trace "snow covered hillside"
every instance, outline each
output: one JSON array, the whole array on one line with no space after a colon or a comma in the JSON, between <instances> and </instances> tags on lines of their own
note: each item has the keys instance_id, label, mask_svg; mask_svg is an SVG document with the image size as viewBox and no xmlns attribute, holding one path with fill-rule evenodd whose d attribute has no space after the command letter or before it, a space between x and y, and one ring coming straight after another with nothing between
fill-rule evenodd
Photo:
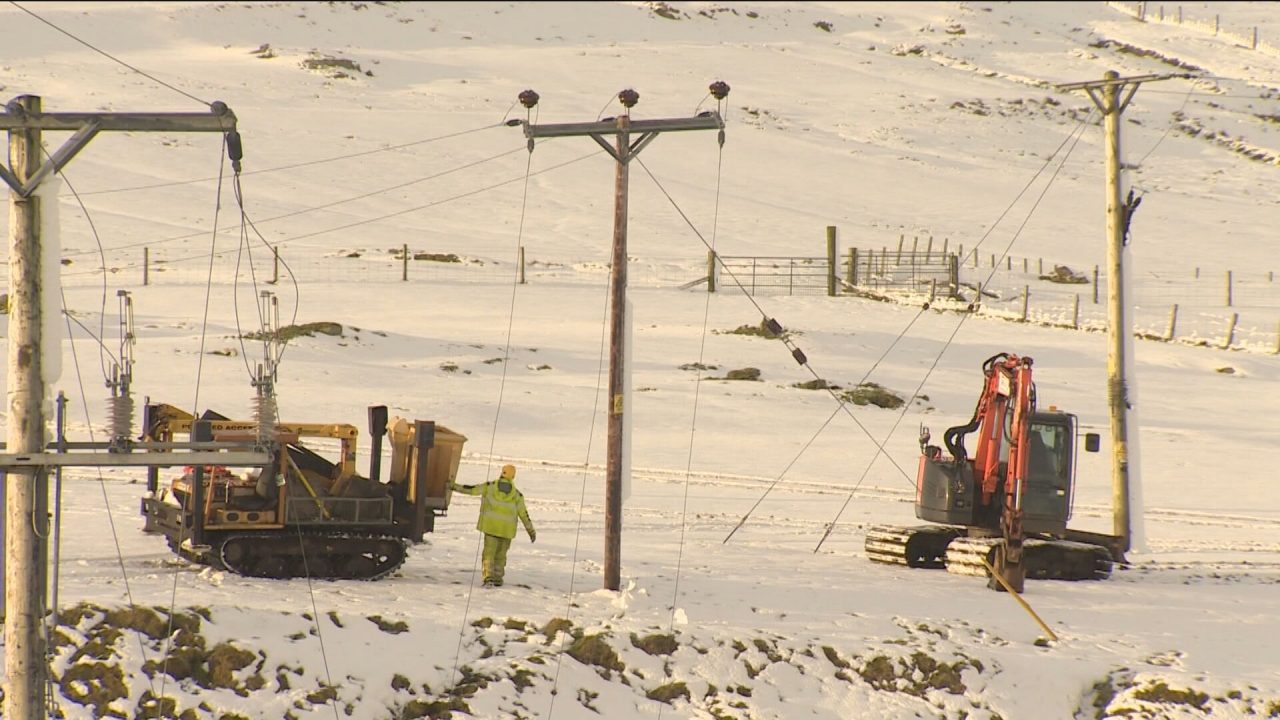
<instances>
[{"instance_id":1,"label":"snow covered hillside","mask_svg":"<svg viewBox=\"0 0 1280 720\"><path fill-rule=\"evenodd\" d=\"M1165 6L1109 3L301 2L41 2L0 6L0 98L40 95L45 112L200 112L217 100L234 110L244 145L241 210L218 135L103 131L66 166L58 204L67 333L60 344L71 439L103 439L107 408L102 374L120 345L116 291L131 293L137 332L134 392L157 402L249 418L259 292L278 296L287 324L336 323L341 330L291 340L277 382L282 420L364 424L367 405L438 422L468 437L458 482L480 482L515 463L539 540L516 539L503 588L480 588L476 503L460 497L395 575L374 583L254 580L185 563L142 529L143 470L75 468L64 473L52 693L62 717L299 718L861 718L1032 719L1280 717L1275 589L1280 580L1280 502L1268 461L1280 407L1280 296L1273 240L1280 211L1280 17L1273 3L1223 2ZM913 523L919 433L966 423L981 385L981 361L1002 351L1035 357L1039 396L1105 437L1101 454L1081 454L1072 528L1112 531L1107 425L1103 134L1090 98L1055 85L1101 78L1104 72L1195 75L1143 83L1123 116L1124 181L1143 199L1131 222L1144 536L1125 566L1101 583L1028 581L1026 599L1059 639L1051 641L1014 599L971 577L871 564L862 549L869 525ZM622 591L603 590L606 325L616 165L590 138L548 138L529 152L517 120L559 124L615 117L623 88L640 92L633 119L684 117L719 108L726 122L724 147L713 132L663 133L630 169L629 250L633 310L631 484L623 518ZM744 294L727 273L706 293L707 251L735 257L824 258L827 226L837 227L840 255L929 246L959 253L959 296L924 309L922 292L880 302L857 293ZM847 389L871 381L905 401L899 408L839 404L832 394L803 387L816 376ZM744 332L775 317L810 363L799 367L784 343ZM706 94L715 79L733 87L723 104ZM542 98L528 114L515 97L529 88ZM979 283L988 292L978 313L965 311ZM1085 283L1049 282L1056 265ZM724 379L754 367L758 381ZM67 134L44 133L51 153Z\"/></svg>"}]
</instances>

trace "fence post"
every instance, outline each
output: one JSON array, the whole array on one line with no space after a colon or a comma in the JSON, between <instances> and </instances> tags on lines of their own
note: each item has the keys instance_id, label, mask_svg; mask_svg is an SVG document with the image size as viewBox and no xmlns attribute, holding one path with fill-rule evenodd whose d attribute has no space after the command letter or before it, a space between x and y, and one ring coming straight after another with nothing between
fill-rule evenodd
<instances>
[{"instance_id":1,"label":"fence post","mask_svg":"<svg viewBox=\"0 0 1280 720\"><path fill-rule=\"evenodd\" d=\"M979 261L978 252L976 247L973 252L973 266L976 270L979 266Z\"/></svg>"},{"instance_id":2,"label":"fence post","mask_svg":"<svg viewBox=\"0 0 1280 720\"><path fill-rule=\"evenodd\" d=\"M1159 8L1158 18L1160 22L1164 22L1164 10L1163 5L1160 5Z\"/></svg>"},{"instance_id":3,"label":"fence post","mask_svg":"<svg viewBox=\"0 0 1280 720\"><path fill-rule=\"evenodd\" d=\"M272 246L273 254L273 275L272 284L277 284L279 280L279 261L280 263L278 246Z\"/></svg>"},{"instance_id":4,"label":"fence post","mask_svg":"<svg viewBox=\"0 0 1280 720\"><path fill-rule=\"evenodd\" d=\"M1072 329L1079 329L1079 308L1080 296L1077 292L1074 297L1072 313Z\"/></svg>"},{"instance_id":5,"label":"fence post","mask_svg":"<svg viewBox=\"0 0 1280 720\"><path fill-rule=\"evenodd\" d=\"M1233 292L1232 271L1228 270L1226 274L1226 307L1233 307Z\"/></svg>"},{"instance_id":6,"label":"fence post","mask_svg":"<svg viewBox=\"0 0 1280 720\"><path fill-rule=\"evenodd\" d=\"M1022 308L1021 321L1025 323L1028 319L1029 297L1029 286L1024 285L1022 303Z\"/></svg>"},{"instance_id":7,"label":"fence post","mask_svg":"<svg viewBox=\"0 0 1280 720\"><path fill-rule=\"evenodd\" d=\"M976 298L973 304L973 311L975 314L979 311L982 301L982 291L983 285L980 279L976 284Z\"/></svg>"},{"instance_id":8,"label":"fence post","mask_svg":"<svg viewBox=\"0 0 1280 720\"><path fill-rule=\"evenodd\" d=\"M409 256L407 244L404 244L402 250L402 281L407 281L408 275L408 260Z\"/></svg>"},{"instance_id":9,"label":"fence post","mask_svg":"<svg viewBox=\"0 0 1280 720\"><path fill-rule=\"evenodd\" d=\"M1023 272L1025 275L1028 271L1028 265L1029 261L1028 258L1023 257L1023 263L1022 261L1023 267Z\"/></svg>"},{"instance_id":10,"label":"fence post","mask_svg":"<svg viewBox=\"0 0 1280 720\"><path fill-rule=\"evenodd\" d=\"M900 237L898 245L896 260L896 264L901 264L901 256L905 239L904 234L900 234Z\"/></svg>"},{"instance_id":11,"label":"fence post","mask_svg":"<svg viewBox=\"0 0 1280 720\"><path fill-rule=\"evenodd\" d=\"M1180 26L1183 22L1183 16L1182 7L1179 4L1177 14L1177 22Z\"/></svg>"},{"instance_id":12,"label":"fence post","mask_svg":"<svg viewBox=\"0 0 1280 720\"><path fill-rule=\"evenodd\" d=\"M1200 278L1200 268L1196 266L1195 271L1195 278L1198 279Z\"/></svg>"},{"instance_id":13,"label":"fence post","mask_svg":"<svg viewBox=\"0 0 1280 720\"><path fill-rule=\"evenodd\" d=\"M942 248L942 255L945 256L947 255L949 242L949 238L944 238L944 242Z\"/></svg>"},{"instance_id":14,"label":"fence post","mask_svg":"<svg viewBox=\"0 0 1280 720\"><path fill-rule=\"evenodd\" d=\"M931 305L934 301L936 297L936 278L930 278L930 285L929 304Z\"/></svg>"},{"instance_id":15,"label":"fence post","mask_svg":"<svg viewBox=\"0 0 1280 720\"><path fill-rule=\"evenodd\" d=\"M857 269L858 255L856 246L849 249L847 281L850 286L857 286Z\"/></svg>"},{"instance_id":16,"label":"fence post","mask_svg":"<svg viewBox=\"0 0 1280 720\"><path fill-rule=\"evenodd\" d=\"M1012 256L1006 256L1006 271L1012 271Z\"/></svg>"},{"instance_id":17,"label":"fence post","mask_svg":"<svg viewBox=\"0 0 1280 720\"><path fill-rule=\"evenodd\" d=\"M1229 349L1233 343L1234 339L1234 334L1238 321L1238 313L1232 313L1224 341L1223 349Z\"/></svg>"},{"instance_id":18,"label":"fence post","mask_svg":"<svg viewBox=\"0 0 1280 720\"><path fill-rule=\"evenodd\" d=\"M1280 320L1277 323L1277 339L1274 353L1280 355Z\"/></svg>"},{"instance_id":19,"label":"fence post","mask_svg":"<svg viewBox=\"0 0 1280 720\"><path fill-rule=\"evenodd\" d=\"M1138 2L1138 20L1144 22L1145 22L1146 10L1146 2Z\"/></svg>"},{"instance_id":20,"label":"fence post","mask_svg":"<svg viewBox=\"0 0 1280 720\"><path fill-rule=\"evenodd\" d=\"M1044 275L1043 264L1043 259L1038 257L1038 275L1042 276Z\"/></svg>"},{"instance_id":21,"label":"fence post","mask_svg":"<svg viewBox=\"0 0 1280 720\"><path fill-rule=\"evenodd\" d=\"M709 250L707 256L707 269L708 291L710 293L716 292L716 255L714 250Z\"/></svg>"},{"instance_id":22,"label":"fence post","mask_svg":"<svg viewBox=\"0 0 1280 720\"><path fill-rule=\"evenodd\" d=\"M954 255L948 257L948 268L949 294L953 297L957 295L959 287L958 274L959 258Z\"/></svg>"},{"instance_id":23,"label":"fence post","mask_svg":"<svg viewBox=\"0 0 1280 720\"><path fill-rule=\"evenodd\" d=\"M1176 331L1176 326L1178 310L1178 304L1174 303L1171 308L1167 333L1166 334L1166 341L1171 342L1175 339Z\"/></svg>"},{"instance_id":24,"label":"fence post","mask_svg":"<svg viewBox=\"0 0 1280 720\"><path fill-rule=\"evenodd\" d=\"M145 286L149 284L149 248L144 246L143 275L143 285Z\"/></svg>"},{"instance_id":25,"label":"fence post","mask_svg":"<svg viewBox=\"0 0 1280 720\"><path fill-rule=\"evenodd\" d=\"M1216 36L1219 32L1220 28L1220 15L1216 14L1215 13L1214 33Z\"/></svg>"},{"instance_id":26,"label":"fence post","mask_svg":"<svg viewBox=\"0 0 1280 720\"><path fill-rule=\"evenodd\" d=\"M518 284L526 284L526 277L525 248L521 245L518 249Z\"/></svg>"},{"instance_id":27,"label":"fence post","mask_svg":"<svg viewBox=\"0 0 1280 720\"><path fill-rule=\"evenodd\" d=\"M933 240L932 236L929 236L926 251L926 257L925 261L927 265L931 258L932 249L933 245Z\"/></svg>"},{"instance_id":28,"label":"fence post","mask_svg":"<svg viewBox=\"0 0 1280 720\"><path fill-rule=\"evenodd\" d=\"M1095 265L1093 273L1093 303L1098 305L1099 299L1099 268Z\"/></svg>"},{"instance_id":29,"label":"fence post","mask_svg":"<svg viewBox=\"0 0 1280 720\"><path fill-rule=\"evenodd\" d=\"M1254 25L1252 35L1252 41L1251 50L1257 50L1258 44L1258 27Z\"/></svg>"},{"instance_id":30,"label":"fence post","mask_svg":"<svg viewBox=\"0 0 1280 720\"><path fill-rule=\"evenodd\" d=\"M827 258L828 262L827 275L827 279L828 297L834 297L837 293L837 268L838 264L837 243L837 230L836 226L827 226L826 230L827 238Z\"/></svg>"},{"instance_id":31,"label":"fence post","mask_svg":"<svg viewBox=\"0 0 1280 720\"><path fill-rule=\"evenodd\" d=\"M866 262L866 274L865 279L867 285L874 286L873 280L874 274L874 249L869 250Z\"/></svg>"},{"instance_id":32,"label":"fence post","mask_svg":"<svg viewBox=\"0 0 1280 720\"><path fill-rule=\"evenodd\" d=\"M959 244L957 250L956 254L962 263L965 256L963 244Z\"/></svg>"}]
</instances>

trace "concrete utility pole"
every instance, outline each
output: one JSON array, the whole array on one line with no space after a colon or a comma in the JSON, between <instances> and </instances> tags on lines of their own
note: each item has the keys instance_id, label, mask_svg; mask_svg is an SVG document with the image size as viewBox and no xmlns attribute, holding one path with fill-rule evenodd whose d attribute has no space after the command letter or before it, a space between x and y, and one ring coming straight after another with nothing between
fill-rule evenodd
<instances>
[{"instance_id":1,"label":"concrete utility pole","mask_svg":"<svg viewBox=\"0 0 1280 720\"><path fill-rule=\"evenodd\" d=\"M235 133L236 117L221 101L211 104L211 113L43 113L39 96L20 96L8 102L0 116L0 129L9 132L9 167L0 166L0 178L10 187L9 270L8 411L7 446L0 468L6 475L4 625L5 663L8 685L4 700L5 717L23 720L46 718L45 690L48 673L46 642L41 630L46 611L47 511L48 467L67 464L44 453L46 428L43 405L47 393L43 376L41 220L40 198L34 195L42 181L62 169L100 130ZM71 131L75 134L42 163L42 134L44 130Z\"/></svg>"},{"instance_id":2,"label":"concrete utility pole","mask_svg":"<svg viewBox=\"0 0 1280 720\"><path fill-rule=\"evenodd\" d=\"M1107 71L1101 80L1057 85L1057 89L1065 91L1084 90L1104 117L1105 127L1108 299L1108 391L1112 448L1113 508L1113 531L1125 552L1131 548L1130 491L1130 441L1128 423L1130 396L1125 367L1127 362L1126 346L1132 342L1130 317L1124 294L1125 280L1123 261L1128 232L1129 214L1135 205L1127 204L1122 197L1120 138L1120 118L1142 82L1191 77L1185 74L1144 75L1121 78L1115 71Z\"/></svg>"},{"instance_id":3,"label":"concrete utility pole","mask_svg":"<svg viewBox=\"0 0 1280 720\"><path fill-rule=\"evenodd\" d=\"M688 118L630 121L629 112L638 100L639 94L628 88L617 95L627 112L616 118L595 122L538 125L522 122L532 151L534 138L577 136L589 136L616 160L614 232L611 268L609 408L606 471L606 507L604 567L604 588L615 591L620 588L620 564L624 430L625 328L629 162L662 132L719 129L722 144L724 123L718 112L710 111ZM710 86L711 94L721 101L729 94L729 86L721 81ZM519 98L527 109L536 105L538 95L532 91L525 91ZM606 139L606 134L615 136L613 146ZM631 138L633 134L639 137L633 142Z\"/></svg>"}]
</instances>

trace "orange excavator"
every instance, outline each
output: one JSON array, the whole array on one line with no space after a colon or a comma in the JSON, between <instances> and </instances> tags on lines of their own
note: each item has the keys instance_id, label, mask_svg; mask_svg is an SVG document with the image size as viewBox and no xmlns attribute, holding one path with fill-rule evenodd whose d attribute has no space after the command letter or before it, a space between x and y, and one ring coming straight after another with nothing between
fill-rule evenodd
<instances>
[{"instance_id":1,"label":"orange excavator","mask_svg":"<svg viewBox=\"0 0 1280 720\"><path fill-rule=\"evenodd\" d=\"M1039 410L1032 374L1033 359L1001 352L983 362L984 384L971 422L947 429L943 438L949 457L931 443L928 428L922 428L915 511L917 518L939 524L920 526L872 526L866 534L865 549L871 561L923 568L946 568L949 572L987 577L992 589L1002 589L993 571L1018 593L1023 590L1024 579L1090 580L1108 578L1114 562L1124 562L1121 538L1068 529L1074 491L1077 430L1077 417L1053 408ZM1085 435L1085 450L1096 453L1100 440L1096 433ZM976 445L970 457L965 436L976 433Z\"/></svg>"}]
</instances>

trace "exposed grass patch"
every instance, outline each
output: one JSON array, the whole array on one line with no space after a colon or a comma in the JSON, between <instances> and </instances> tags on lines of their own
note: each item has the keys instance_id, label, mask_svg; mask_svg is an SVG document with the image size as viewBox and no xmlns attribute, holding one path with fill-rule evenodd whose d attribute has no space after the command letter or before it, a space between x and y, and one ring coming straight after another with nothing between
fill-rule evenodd
<instances>
[{"instance_id":1,"label":"exposed grass patch","mask_svg":"<svg viewBox=\"0 0 1280 720\"><path fill-rule=\"evenodd\" d=\"M679 646L673 635L661 634L653 634L642 637L632 634L631 639L632 645L651 655L670 655L676 651Z\"/></svg>"},{"instance_id":2,"label":"exposed grass patch","mask_svg":"<svg viewBox=\"0 0 1280 720\"><path fill-rule=\"evenodd\" d=\"M415 253L412 258L416 261L427 261L449 263L461 263L462 261L458 255L451 253L429 253L423 252L421 253Z\"/></svg>"},{"instance_id":3,"label":"exposed grass patch","mask_svg":"<svg viewBox=\"0 0 1280 720\"><path fill-rule=\"evenodd\" d=\"M520 692L533 685L534 672L525 668L516 668L510 677L511 681Z\"/></svg>"},{"instance_id":4,"label":"exposed grass patch","mask_svg":"<svg viewBox=\"0 0 1280 720\"><path fill-rule=\"evenodd\" d=\"M1148 702L1162 704L1188 705L1202 710L1209 700L1209 696L1204 693L1190 689L1184 690L1171 689L1164 681L1159 681L1152 685L1134 691L1134 698Z\"/></svg>"},{"instance_id":5,"label":"exposed grass patch","mask_svg":"<svg viewBox=\"0 0 1280 720\"><path fill-rule=\"evenodd\" d=\"M364 71L357 62L349 59L314 53L300 62L300 66L305 69L320 72L329 78L338 79L350 78L355 74L373 75L372 71Z\"/></svg>"},{"instance_id":6,"label":"exposed grass patch","mask_svg":"<svg viewBox=\"0 0 1280 720\"><path fill-rule=\"evenodd\" d=\"M766 321L762 320L760 324L754 325L744 324L732 330L722 331L718 334L731 334L765 338L766 339L783 339L791 334L785 331L780 334L774 333L769 327Z\"/></svg>"},{"instance_id":7,"label":"exposed grass patch","mask_svg":"<svg viewBox=\"0 0 1280 720\"><path fill-rule=\"evenodd\" d=\"M1056 265L1051 273L1039 276L1040 280L1061 284L1088 284L1091 282L1089 278L1083 274L1075 272L1067 266L1060 265Z\"/></svg>"},{"instance_id":8,"label":"exposed grass patch","mask_svg":"<svg viewBox=\"0 0 1280 720\"><path fill-rule=\"evenodd\" d=\"M106 716L111 710L112 703L128 697L129 691L124 679L122 670L119 666L98 662L76 664L68 668L58 682L62 695L79 704L94 707L94 717L99 718Z\"/></svg>"},{"instance_id":9,"label":"exposed grass patch","mask_svg":"<svg viewBox=\"0 0 1280 720\"><path fill-rule=\"evenodd\" d=\"M840 397L846 402L861 406L872 405L887 409L894 409L902 407L905 403L905 399L893 392L876 383L866 382L851 390L841 392Z\"/></svg>"},{"instance_id":10,"label":"exposed grass patch","mask_svg":"<svg viewBox=\"0 0 1280 720\"><path fill-rule=\"evenodd\" d=\"M321 321L297 325L291 325L279 328L275 335L274 339L283 343L301 337L313 337L317 334L339 337L343 337L343 327L340 323ZM268 333L255 331L255 332L246 333L243 337L250 340L262 340L267 339Z\"/></svg>"},{"instance_id":11,"label":"exposed grass patch","mask_svg":"<svg viewBox=\"0 0 1280 720\"><path fill-rule=\"evenodd\" d=\"M540 632L547 637L546 644L550 646L559 632L574 634L574 627L572 621L564 618L553 618L544 625Z\"/></svg>"},{"instance_id":12,"label":"exposed grass patch","mask_svg":"<svg viewBox=\"0 0 1280 720\"><path fill-rule=\"evenodd\" d=\"M471 715L471 708L460 698L455 697L446 699L430 701L422 700L413 700L400 709L399 713L395 716L396 720L417 720L421 719L440 720L447 720L453 717L453 712L458 712Z\"/></svg>"},{"instance_id":13,"label":"exposed grass patch","mask_svg":"<svg viewBox=\"0 0 1280 720\"><path fill-rule=\"evenodd\" d=\"M840 669L848 669L852 667L849 662L840 657L839 653L832 646L823 646L822 649L825 657L836 667Z\"/></svg>"},{"instance_id":14,"label":"exposed grass patch","mask_svg":"<svg viewBox=\"0 0 1280 720\"><path fill-rule=\"evenodd\" d=\"M606 671L614 671L621 672L625 670L625 666L614 649L608 644L602 635L585 635L574 642L567 651L570 656L584 664L598 667Z\"/></svg>"},{"instance_id":15,"label":"exposed grass patch","mask_svg":"<svg viewBox=\"0 0 1280 720\"><path fill-rule=\"evenodd\" d=\"M744 381L760 381L761 372L758 368L749 367L745 368L730 370L723 379L727 380Z\"/></svg>"},{"instance_id":16,"label":"exposed grass patch","mask_svg":"<svg viewBox=\"0 0 1280 720\"><path fill-rule=\"evenodd\" d=\"M678 681L665 684L652 689L646 692L646 696L650 699L665 703L670 705L676 698L684 698L686 701L690 699L690 693L685 683Z\"/></svg>"},{"instance_id":17,"label":"exposed grass patch","mask_svg":"<svg viewBox=\"0 0 1280 720\"><path fill-rule=\"evenodd\" d=\"M861 678L877 690L903 693L922 698L930 690L941 690L954 695L962 695L967 689L962 680L961 674L964 668L970 665L966 659L950 663L941 662L925 653L917 651L908 658L899 658L896 662L885 655L877 655L855 670Z\"/></svg>"},{"instance_id":18,"label":"exposed grass patch","mask_svg":"<svg viewBox=\"0 0 1280 720\"><path fill-rule=\"evenodd\" d=\"M841 386L827 381L824 379L818 378L812 380L793 384L792 387L807 390L840 390Z\"/></svg>"},{"instance_id":19,"label":"exposed grass patch","mask_svg":"<svg viewBox=\"0 0 1280 720\"><path fill-rule=\"evenodd\" d=\"M368 616L367 619L374 623L382 631L389 634L399 634L409 631L409 626L403 621L390 621L386 620L379 615Z\"/></svg>"}]
</instances>

